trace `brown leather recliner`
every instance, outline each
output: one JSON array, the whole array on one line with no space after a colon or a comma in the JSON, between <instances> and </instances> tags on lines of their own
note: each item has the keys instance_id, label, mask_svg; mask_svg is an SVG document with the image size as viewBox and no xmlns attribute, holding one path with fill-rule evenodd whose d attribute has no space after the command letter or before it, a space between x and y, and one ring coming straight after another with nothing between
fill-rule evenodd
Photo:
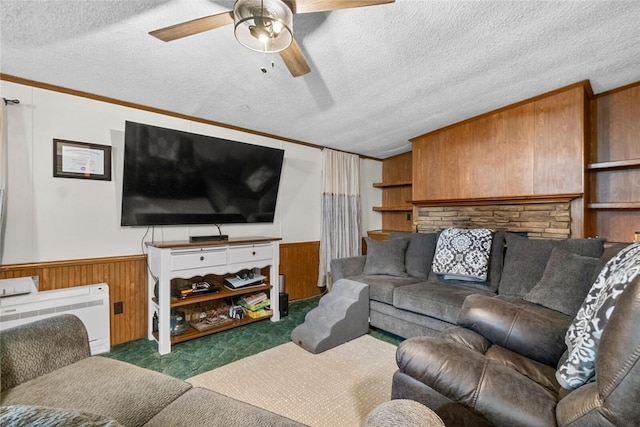
<instances>
[{"instance_id":1,"label":"brown leather recliner","mask_svg":"<svg viewBox=\"0 0 640 427\"><path fill-rule=\"evenodd\" d=\"M566 348L564 342L565 328L522 307L499 299L478 295L468 297L458 320L459 326L447 330L438 338L419 337L408 339L399 345L397 353L398 370L393 376L392 399L414 399L436 411L447 424L447 408L463 406L458 419L449 425L474 425L473 415L479 416L498 426L640 426L640 278L636 278L618 299L615 309L602 335L596 362L596 380L571 391L562 390L555 378L556 367Z\"/></svg>"}]
</instances>

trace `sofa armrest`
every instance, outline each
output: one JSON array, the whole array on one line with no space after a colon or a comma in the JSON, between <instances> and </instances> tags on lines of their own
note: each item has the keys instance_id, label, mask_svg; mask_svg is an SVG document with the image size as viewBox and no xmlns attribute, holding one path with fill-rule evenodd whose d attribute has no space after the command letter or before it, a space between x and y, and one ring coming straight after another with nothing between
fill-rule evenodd
<instances>
[{"instance_id":1,"label":"sofa armrest","mask_svg":"<svg viewBox=\"0 0 640 427\"><path fill-rule=\"evenodd\" d=\"M335 283L337 280L354 276L363 274L365 264L366 260L366 256L357 256L353 257L349 257L331 260L330 268L332 279L332 283Z\"/></svg>"},{"instance_id":2,"label":"sofa armrest","mask_svg":"<svg viewBox=\"0 0 640 427\"><path fill-rule=\"evenodd\" d=\"M76 362L90 356L90 348L87 332L81 320L73 315L68 314L52 317L8 329L0 332L0 389L4 391L32 379Z\"/></svg>"},{"instance_id":3,"label":"sofa armrest","mask_svg":"<svg viewBox=\"0 0 640 427\"><path fill-rule=\"evenodd\" d=\"M457 321L458 325L468 328L480 334L493 343L532 359L550 366L555 367L566 349L564 339L567 329L567 325L528 310L513 303L484 295L474 294L467 297L464 302Z\"/></svg>"}]
</instances>

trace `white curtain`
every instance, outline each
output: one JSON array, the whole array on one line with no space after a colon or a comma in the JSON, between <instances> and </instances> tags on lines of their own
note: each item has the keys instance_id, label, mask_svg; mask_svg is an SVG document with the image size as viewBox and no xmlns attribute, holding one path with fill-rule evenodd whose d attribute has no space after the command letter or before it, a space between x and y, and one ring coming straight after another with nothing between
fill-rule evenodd
<instances>
[{"instance_id":1,"label":"white curtain","mask_svg":"<svg viewBox=\"0 0 640 427\"><path fill-rule=\"evenodd\" d=\"M0 264L2 261L4 243L4 229L6 206L6 192L7 170L7 145L5 131L6 133L5 124L5 104L4 99L0 96Z\"/></svg>"},{"instance_id":2,"label":"white curtain","mask_svg":"<svg viewBox=\"0 0 640 427\"><path fill-rule=\"evenodd\" d=\"M322 231L320 243L320 259L318 287L331 286L330 273L330 261L333 259L361 255L361 207L359 177L359 159L357 155L327 149L323 149L322 156L323 189L322 200Z\"/></svg>"}]
</instances>

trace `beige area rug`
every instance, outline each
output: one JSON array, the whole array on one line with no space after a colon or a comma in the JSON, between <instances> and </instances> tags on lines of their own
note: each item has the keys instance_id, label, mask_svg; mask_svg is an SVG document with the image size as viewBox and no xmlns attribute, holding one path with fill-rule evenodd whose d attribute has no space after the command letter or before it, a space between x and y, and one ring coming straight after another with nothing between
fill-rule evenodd
<instances>
[{"instance_id":1,"label":"beige area rug","mask_svg":"<svg viewBox=\"0 0 640 427\"><path fill-rule=\"evenodd\" d=\"M366 335L352 341L315 355L290 342L191 378L186 380L195 386L207 388L287 417L310 426L359 426L366 415L379 404L390 400L392 377L397 368L395 361L396 346Z\"/></svg>"}]
</instances>

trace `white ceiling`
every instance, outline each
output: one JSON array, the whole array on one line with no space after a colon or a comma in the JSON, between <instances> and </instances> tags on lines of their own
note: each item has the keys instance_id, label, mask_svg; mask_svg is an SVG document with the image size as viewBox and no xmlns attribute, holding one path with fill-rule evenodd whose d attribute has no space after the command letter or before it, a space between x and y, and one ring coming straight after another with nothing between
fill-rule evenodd
<instances>
[{"instance_id":1,"label":"white ceiling","mask_svg":"<svg viewBox=\"0 0 640 427\"><path fill-rule=\"evenodd\" d=\"M392 4L294 16L294 34L312 69L312 73L293 79L278 55L266 55L247 50L234 39L232 25L167 43L147 35L151 30L232 9L233 1L195 0L88 1L70 0L20 1L0 0L0 69L2 73L193 116L300 141L381 158L411 150L410 138L515 102L583 80L589 80L596 94L640 80L640 1L453 1L397 0Z\"/></svg>"}]
</instances>

